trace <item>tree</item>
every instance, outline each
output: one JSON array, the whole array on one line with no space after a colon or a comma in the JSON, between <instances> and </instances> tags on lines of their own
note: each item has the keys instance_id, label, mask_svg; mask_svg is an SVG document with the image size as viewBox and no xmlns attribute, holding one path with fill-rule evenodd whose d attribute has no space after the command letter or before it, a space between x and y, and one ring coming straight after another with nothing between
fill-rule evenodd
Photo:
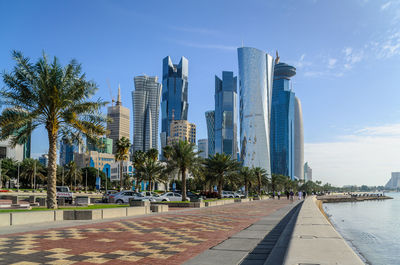
<instances>
[{"instance_id":1,"label":"tree","mask_svg":"<svg viewBox=\"0 0 400 265\"><path fill-rule=\"evenodd\" d=\"M222 196L222 189L227 177L233 175L235 171L239 168L239 163L236 161L232 159L230 155L224 153L220 154L221 153L216 153L215 155L211 156L205 160L204 164L205 164L207 170L212 173L218 185L218 195L220 199Z\"/></svg>"},{"instance_id":2,"label":"tree","mask_svg":"<svg viewBox=\"0 0 400 265\"><path fill-rule=\"evenodd\" d=\"M86 172L87 174L87 184L89 189L94 190L96 185L96 180L97 176L99 176L101 180L101 184L102 182L105 187L106 177L106 176L105 172L99 170L93 167L84 167L86 168L82 168L81 171L84 177L86 178ZM107 183L108 188L112 187L111 186L111 184L109 180Z\"/></svg>"},{"instance_id":3,"label":"tree","mask_svg":"<svg viewBox=\"0 0 400 265\"><path fill-rule=\"evenodd\" d=\"M195 172L200 165L200 160L198 157L198 152L194 151L195 145L187 142L188 141L178 141L171 146L167 146L167 147L163 149L164 156L167 160L167 167L169 172L172 172L178 170L181 175L182 185L182 200L186 202L186 174L189 173Z\"/></svg>"},{"instance_id":4,"label":"tree","mask_svg":"<svg viewBox=\"0 0 400 265\"><path fill-rule=\"evenodd\" d=\"M77 183L80 184L82 183L82 170L78 168L74 161L70 161L66 166L65 177L67 183L70 183L71 191L73 190L77 191L76 190L77 186ZM73 188L74 185L74 189Z\"/></svg>"},{"instance_id":5,"label":"tree","mask_svg":"<svg viewBox=\"0 0 400 265\"><path fill-rule=\"evenodd\" d=\"M141 166L136 169L141 172L141 174L145 180L148 180L149 184L149 188L151 192L152 188L153 184L159 179L158 178L163 172L164 167L157 159L158 153L158 151L156 156L155 156L153 151L151 151L156 149L150 149L145 155L144 161Z\"/></svg>"},{"instance_id":6,"label":"tree","mask_svg":"<svg viewBox=\"0 0 400 265\"><path fill-rule=\"evenodd\" d=\"M261 196L261 188L262 186L267 184L268 182L268 177L267 179L268 174L267 174L266 170L260 167L256 167L252 169L255 177L257 180L258 195Z\"/></svg>"},{"instance_id":7,"label":"tree","mask_svg":"<svg viewBox=\"0 0 400 265\"><path fill-rule=\"evenodd\" d=\"M242 184L245 188L245 196L247 197L249 193L249 189L252 185L254 182L255 178L254 171L249 168L250 167L243 166L242 168L241 166L238 172L238 173L242 182Z\"/></svg>"},{"instance_id":8,"label":"tree","mask_svg":"<svg viewBox=\"0 0 400 265\"><path fill-rule=\"evenodd\" d=\"M31 189L35 188L34 185L40 181L44 181L45 178L43 166L38 160L28 158L23 160L21 167L20 181L22 184L22 186L26 187L30 186Z\"/></svg>"},{"instance_id":9,"label":"tree","mask_svg":"<svg viewBox=\"0 0 400 265\"><path fill-rule=\"evenodd\" d=\"M48 208L57 208L56 196L57 142L60 135L67 135L74 138L81 134L89 136L99 136L105 133L104 123L107 119L100 115L100 108L107 103L100 100L94 101L87 101L98 88L94 82L86 80L86 76L82 72L80 64L73 60L63 68L56 57L50 63L45 54L33 65L28 58L23 56L20 52L14 51L13 55L16 65L11 73L2 73L3 81L6 86L0 92L4 105L9 106L2 111L0 118L0 140L11 138L11 143L14 147L17 143L23 143L32 132L40 126L44 126L47 132L49 146L47 184L47 202Z\"/></svg>"},{"instance_id":10,"label":"tree","mask_svg":"<svg viewBox=\"0 0 400 265\"><path fill-rule=\"evenodd\" d=\"M123 162L129 160L129 149L131 145L129 139L125 137L123 137L117 141L116 146L116 150L115 159L118 161L120 161L120 186L122 190L123 184Z\"/></svg>"},{"instance_id":11,"label":"tree","mask_svg":"<svg viewBox=\"0 0 400 265\"><path fill-rule=\"evenodd\" d=\"M135 185L135 190L138 191L139 191L140 183L141 183L143 179L143 175L141 171L139 170L138 169L142 167L145 160L145 152L141 151L142 150L138 150L134 152L132 156L132 161L135 171L134 169Z\"/></svg>"},{"instance_id":12,"label":"tree","mask_svg":"<svg viewBox=\"0 0 400 265\"><path fill-rule=\"evenodd\" d=\"M1 177L0 188L5 186L6 183L12 179L17 177L17 161L11 158L4 158L6 159L2 159L0 163L1 171Z\"/></svg>"}]
</instances>

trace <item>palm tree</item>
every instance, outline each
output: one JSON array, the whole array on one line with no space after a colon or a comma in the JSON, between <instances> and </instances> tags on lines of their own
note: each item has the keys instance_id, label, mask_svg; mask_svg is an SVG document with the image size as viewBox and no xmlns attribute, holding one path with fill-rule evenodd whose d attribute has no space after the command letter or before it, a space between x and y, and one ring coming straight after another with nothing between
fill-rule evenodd
<instances>
[{"instance_id":1,"label":"palm tree","mask_svg":"<svg viewBox=\"0 0 400 265\"><path fill-rule=\"evenodd\" d=\"M129 160L129 149L131 145L129 139L125 137L123 137L117 141L116 146L116 150L115 159L118 161L120 161L120 188L123 189L123 162Z\"/></svg>"},{"instance_id":2,"label":"palm tree","mask_svg":"<svg viewBox=\"0 0 400 265\"><path fill-rule=\"evenodd\" d=\"M253 167L253 172L257 180L258 195L261 196L261 187L264 183L264 185L268 183L268 177L267 179L268 174L267 174L266 170L260 167L255 167L254 169Z\"/></svg>"},{"instance_id":3,"label":"palm tree","mask_svg":"<svg viewBox=\"0 0 400 265\"><path fill-rule=\"evenodd\" d=\"M225 180L226 182L226 177L233 175L235 171L239 168L239 163L231 158L231 156L227 154L221 153L223 154L217 153L215 155L211 156L205 160L204 164L205 164L206 168L214 177L215 178L218 185L218 195L220 199L222 196L222 190Z\"/></svg>"},{"instance_id":4,"label":"palm tree","mask_svg":"<svg viewBox=\"0 0 400 265\"><path fill-rule=\"evenodd\" d=\"M141 170L140 172L140 168L143 166L145 159L145 155L146 153L140 150L138 150L133 153L132 158L133 165L135 170L134 171L134 175L136 179L135 182L135 190L138 191L139 191L140 184L143 179L143 176Z\"/></svg>"},{"instance_id":5,"label":"palm tree","mask_svg":"<svg viewBox=\"0 0 400 265\"><path fill-rule=\"evenodd\" d=\"M181 175L182 185L182 201L186 201L186 174L195 172L200 165L200 160L198 157L198 152L194 151L195 145L186 141L181 141L181 140L170 146L166 146L163 150L164 156L167 160L168 171L171 172L178 170Z\"/></svg>"},{"instance_id":6,"label":"palm tree","mask_svg":"<svg viewBox=\"0 0 400 265\"><path fill-rule=\"evenodd\" d=\"M80 184L82 183L83 175L82 170L78 168L75 162L73 161L72 161L66 165L65 178L67 180L65 181L70 183L71 191L73 190L72 186L73 187L74 185L74 190L76 191L77 185L77 183Z\"/></svg>"},{"instance_id":7,"label":"palm tree","mask_svg":"<svg viewBox=\"0 0 400 265\"><path fill-rule=\"evenodd\" d=\"M21 171L20 178L21 178L20 183L21 181L26 188L30 182L30 188L34 189L34 183L40 181L38 180L44 181L45 177L43 173L43 165L37 160L29 158L23 160L21 167Z\"/></svg>"},{"instance_id":8,"label":"palm tree","mask_svg":"<svg viewBox=\"0 0 400 265\"><path fill-rule=\"evenodd\" d=\"M254 182L254 171L252 170L248 167L242 166L244 167L240 167L238 174L242 180L242 182L245 188L245 196L247 197L249 193L249 189L252 185Z\"/></svg>"},{"instance_id":9,"label":"palm tree","mask_svg":"<svg viewBox=\"0 0 400 265\"><path fill-rule=\"evenodd\" d=\"M151 192L152 190L152 184L154 184L158 178L163 172L164 166L156 159L154 159L154 153L148 151L146 154L144 162L141 167L137 168L141 173L144 179L147 179L149 182L149 188Z\"/></svg>"},{"instance_id":10,"label":"palm tree","mask_svg":"<svg viewBox=\"0 0 400 265\"><path fill-rule=\"evenodd\" d=\"M44 126L47 132L49 144L47 186L47 202L48 208L57 208L56 196L57 142L61 134L65 135L74 136L82 133L89 136L99 136L105 133L104 123L107 119L99 114L100 108L107 103L100 100L94 101L87 101L97 89L96 83L87 80L81 69L81 65L74 60L64 67L60 65L59 61L55 56L52 62L49 62L45 54L33 65L28 58L23 56L20 52L14 51L13 55L16 65L11 73L2 73L3 81L6 86L0 91L5 107L0 116L0 141L11 137L11 144L14 146L25 141L37 127Z\"/></svg>"}]
</instances>

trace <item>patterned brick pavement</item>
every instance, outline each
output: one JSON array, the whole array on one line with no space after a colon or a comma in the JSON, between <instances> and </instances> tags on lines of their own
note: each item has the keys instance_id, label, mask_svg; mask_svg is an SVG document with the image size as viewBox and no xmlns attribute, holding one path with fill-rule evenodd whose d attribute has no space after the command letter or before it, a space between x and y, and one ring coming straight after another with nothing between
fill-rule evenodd
<instances>
[{"instance_id":1,"label":"patterned brick pavement","mask_svg":"<svg viewBox=\"0 0 400 265\"><path fill-rule=\"evenodd\" d=\"M171 213L79 226L5 235L0 236L0 264L180 264L207 249L215 245L259 220L261 218L290 203L286 200L267 200L233 204L216 207L205 208L189 211L176 211Z\"/></svg>"}]
</instances>

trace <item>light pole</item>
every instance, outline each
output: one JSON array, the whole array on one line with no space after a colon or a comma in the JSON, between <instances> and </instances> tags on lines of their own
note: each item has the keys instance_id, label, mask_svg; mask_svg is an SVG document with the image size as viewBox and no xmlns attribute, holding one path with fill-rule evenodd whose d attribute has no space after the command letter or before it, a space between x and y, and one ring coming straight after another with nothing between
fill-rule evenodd
<instances>
[{"instance_id":1,"label":"light pole","mask_svg":"<svg viewBox=\"0 0 400 265\"><path fill-rule=\"evenodd\" d=\"M85 191L87 194L87 167L86 169L86 176L85 187Z\"/></svg>"},{"instance_id":2,"label":"light pole","mask_svg":"<svg viewBox=\"0 0 400 265\"><path fill-rule=\"evenodd\" d=\"M76 170L74 170L74 189L76 193Z\"/></svg>"},{"instance_id":3,"label":"light pole","mask_svg":"<svg viewBox=\"0 0 400 265\"><path fill-rule=\"evenodd\" d=\"M62 168L62 186L64 186L64 165Z\"/></svg>"},{"instance_id":4,"label":"light pole","mask_svg":"<svg viewBox=\"0 0 400 265\"><path fill-rule=\"evenodd\" d=\"M34 186L33 189L35 193L36 187L36 161L34 161Z\"/></svg>"},{"instance_id":5,"label":"light pole","mask_svg":"<svg viewBox=\"0 0 400 265\"><path fill-rule=\"evenodd\" d=\"M20 163L18 163L18 167L17 180L17 186L18 184L17 188L17 192L19 192L20 186L19 178L20 176Z\"/></svg>"}]
</instances>

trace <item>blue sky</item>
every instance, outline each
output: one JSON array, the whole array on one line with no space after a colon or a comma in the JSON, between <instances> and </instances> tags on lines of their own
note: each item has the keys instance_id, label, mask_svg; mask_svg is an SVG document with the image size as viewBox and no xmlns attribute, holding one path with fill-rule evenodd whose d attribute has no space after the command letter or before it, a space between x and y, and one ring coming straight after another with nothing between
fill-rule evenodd
<instances>
[{"instance_id":1,"label":"blue sky","mask_svg":"<svg viewBox=\"0 0 400 265\"><path fill-rule=\"evenodd\" d=\"M118 84L121 84L123 105L132 108L131 92L134 88L133 76L144 74L161 76L163 58L169 54L176 64L182 55L189 59L189 120L198 125L198 139L206 138L206 126L204 112L214 108L214 75L221 75L223 70L238 72L236 47L243 45L259 48L273 55L278 49L282 61L297 66L297 74L293 81L293 89L302 102L305 131L305 158L314 170L314 178L337 185L358 184L380 185L386 183L391 171L400 171L400 106L400 1L378 0L311 0L183 1L17 1L5 0L0 2L0 70L9 70L13 65L10 54L15 49L36 60L44 50L50 56L56 55L65 63L74 58L78 60L89 78L95 80L100 87L96 96L110 101L111 97L107 82L111 84L112 94L116 98ZM43 129L33 135L33 152L37 156L48 151Z\"/></svg>"}]
</instances>

